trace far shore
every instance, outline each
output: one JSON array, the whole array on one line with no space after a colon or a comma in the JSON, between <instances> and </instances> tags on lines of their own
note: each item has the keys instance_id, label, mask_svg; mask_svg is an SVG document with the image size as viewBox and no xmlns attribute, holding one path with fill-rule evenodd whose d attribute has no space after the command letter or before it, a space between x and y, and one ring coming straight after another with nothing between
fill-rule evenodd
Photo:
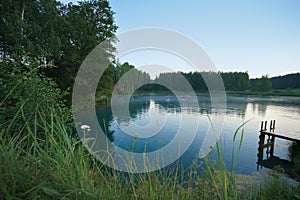
<instances>
[{"instance_id":1,"label":"far shore","mask_svg":"<svg viewBox=\"0 0 300 200\"><path fill-rule=\"evenodd\" d=\"M229 95L249 96L289 96L300 97L300 88L298 89L279 89L275 90L275 89L268 91L263 91L265 92L259 91L253 91L249 90L245 91L226 91L226 94ZM135 94L148 94L152 93L159 94L172 94L172 92L170 91L136 91ZM207 91L195 91L196 94L209 94L209 92Z\"/></svg>"},{"instance_id":2,"label":"far shore","mask_svg":"<svg viewBox=\"0 0 300 200\"><path fill-rule=\"evenodd\" d=\"M276 90L274 89L272 90L263 92L259 91L249 91L251 90L245 91L226 91L227 94L232 95L239 95L246 96L244 95L251 96L289 96L300 97L300 89L280 89Z\"/></svg>"}]
</instances>

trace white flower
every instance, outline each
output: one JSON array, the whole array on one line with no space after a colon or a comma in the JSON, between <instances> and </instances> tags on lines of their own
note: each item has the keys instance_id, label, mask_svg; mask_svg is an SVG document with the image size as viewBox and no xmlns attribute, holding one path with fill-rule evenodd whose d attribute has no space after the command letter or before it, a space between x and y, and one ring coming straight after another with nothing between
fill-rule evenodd
<instances>
[{"instance_id":1,"label":"white flower","mask_svg":"<svg viewBox=\"0 0 300 200\"><path fill-rule=\"evenodd\" d=\"M91 129L89 125L81 125L81 129L85 131L85 130L89 132Z\"/></svg>"}]
</instances>

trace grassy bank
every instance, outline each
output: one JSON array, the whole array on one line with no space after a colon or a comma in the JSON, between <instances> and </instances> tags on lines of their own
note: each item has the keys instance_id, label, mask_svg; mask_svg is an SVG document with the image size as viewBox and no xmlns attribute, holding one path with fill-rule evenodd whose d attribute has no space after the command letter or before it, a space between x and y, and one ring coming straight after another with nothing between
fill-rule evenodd
<instances>
[{"instance_id":1,"label":"grassy bank","mask_svg":"<svg viewBox=\"0 0 300 200\"><path fill-rule=\"evenodd\" d=\"M189 175L187 179L183 178L182 173L173 172L162 170L156 172L137 174L129 174L125 175L117 171L110 169L93 159L83 146L80 140L70 136L71 130L60 117L61 113L53 110L50 114L50 120L41 120L32 127L25 123L22 130L22 134L17 132L11 134L12 129L8 127L1 129L0 146L0 199L7 199L123 199L275 199L298 199L299 189L290 185L278 176L270 179L264 184L249 184L249 178L241 182L232 171L227 170L220 153L218 161L219 168L215 167L215 162L205 158L203 166L199 160L195 160L191 168L183 170ZM34 118L44 115L43 111L39 110ZM202 174L197 172L199 167L203 168Z\"/></svg>"},{"instance_id":2,"label":"grassy bank","mask_svg":"<svg viewBox=\"0 0 300 200\"><path fill-rule=\"evenodd\" d=\"M270 179L263 183L249 184L251 178L241 179L239 175L234 174L234 170L227 169L222 158L221 148L217 148L218 154L217 162L210 160L208 155L204 161L194 159L194 163L189 169L182 169L178 168L170 171L164 169L149 173L133 174L125 174L107 167L96 160L91 156L73 132L73 125L69 116L70 109L63 104L63 95L57 88L53 81L40 75L35 69L26 73L18 71L10 72L9 70L17 70L9 65L4 65L8 71L2 71L6 77L0 80L3 89L0 100L0 199L283 199L296 199L300 193L299 189L277 176ZM234 141L241 136L240 142L243 134L236 132ZM233 154L233 167L236 163L237 157Z\"/></svg>"}]
</instances>

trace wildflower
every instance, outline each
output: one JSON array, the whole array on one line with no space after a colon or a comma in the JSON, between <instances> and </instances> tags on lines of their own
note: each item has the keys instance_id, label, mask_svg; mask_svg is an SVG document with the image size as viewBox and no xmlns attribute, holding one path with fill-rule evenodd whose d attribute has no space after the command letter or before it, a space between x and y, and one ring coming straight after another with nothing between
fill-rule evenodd
<instances>
[{"instance_id":1,"label":"wildflower","mask_svg":"<svg viewBox=\"0 0 300 200\"><path fill-rule=\"evenodd\" d=\"M85 131L89 132L91 129L89 125L81 125L81 129Z\"/></svg>"}]
</instances>

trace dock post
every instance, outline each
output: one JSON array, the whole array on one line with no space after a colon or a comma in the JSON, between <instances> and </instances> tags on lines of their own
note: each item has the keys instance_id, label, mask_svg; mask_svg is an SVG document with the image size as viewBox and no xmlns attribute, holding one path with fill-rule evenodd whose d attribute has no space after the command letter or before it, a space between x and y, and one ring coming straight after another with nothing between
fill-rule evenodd
<instances>
[{"instance_id":1,"label":"dock post","mask_svg":"<svg viewBox=\"0 0 300 200\"><path fill-rule=\"evenodd\" d=\"M263 159L263 147L265 139L265 133L263 132L264 128L264 123L262 120L261 124L261 128L259 138L259 140L258 145L259 143L257 158L258 156L257 166L257 170L259 169L259 165L260 163Z\"/></svg>"},{"instance_id":2,"label":"dock post","mask_svg":"<svg viewBox=\"0 0 300 200\"><path fill-rule=\"evenodd\" d=\"M271 143L270 147L271 145L270 152L270 156L272 157L274 154L275 138L274 134L273 136L272 134L270 141L269 142ZM275 128L275 120L271 120L270 128L270 132L274 132Z\"/></svg>"},{"instance_id":3,"label":"dock post","mask_svg":"<svg viewBox=\"0 0 300 200\"><path fill-rule=\"evenodd\" d=\"M274 132L275 128L275 120L271 120L270 128L270 132Z\"/></svg>"},{"instance_id":4,"label":"dock post","mask_svg":"<svg viewBox=\"0 0 300 200\"><path fill-rule=\"evenodd\" d=\"M273 124L273 120L271 120L270 123L270 132L272 130Z\"/></svg>"},{"instance_id":5,"label":"dock post","mask_svg":"<svg viewBox=\"0 0 300 200\"><path fill-rule=\"evenodd\" d=\"M270 156L269 157L270 153L270 149L269 149L271 145L271 141L270 137L272 136L268 135L267 144L266 142L267 147L266 145L267 148L266 152L267 158L268 160Z\"/></svg>"},{"instance_id":6,"label":"dock post","mask_svg":"<svg viewBox=\"0 0 300 200\"><path fill-rule=\"evenodd\" d=\"M264 126L266 129L266 126L267 122L264 123L262 120L261 124L261 128L259 138L259 147L263 147L265 140L265 136L264 129L265 131Z\"/></svg>"},{"instance_id":7,"label":"dock post","mask_svg":"<svg viewBox=\"0 0 300 200\"><path fill-rule=\"evenodd\" d=\"M257 167L257 171L259 168L259 164L263 159L263 152L264 148L265 136L266 135L264 131L266 131L267 125L267 121L262 121L261 124L261 128L259 138L259 140L258 145L259 143L257 158L258 156Z\"/></svg>"},{"instance_id":8,"label":"dock post","mask_svg":"<svg viewBox=\"0 0 300 200\"><path fill-rule=\"evenodd\" d=\"M265 133L263 132L261 132L259 136L259 147L263 147L264 146L265 138Z\"/></svg>"},{"instance_id":9,"label":"dock post","mask_svg":"<svg viewBox=\"0 0 300 200\"><path fill-rule=\"evenodd\" d=\"M273 135L271 138L270 142L272 143L270 150L270 156L273 157L274 153L275 140L275 136Z\"/></svg>"}]
</instances>

